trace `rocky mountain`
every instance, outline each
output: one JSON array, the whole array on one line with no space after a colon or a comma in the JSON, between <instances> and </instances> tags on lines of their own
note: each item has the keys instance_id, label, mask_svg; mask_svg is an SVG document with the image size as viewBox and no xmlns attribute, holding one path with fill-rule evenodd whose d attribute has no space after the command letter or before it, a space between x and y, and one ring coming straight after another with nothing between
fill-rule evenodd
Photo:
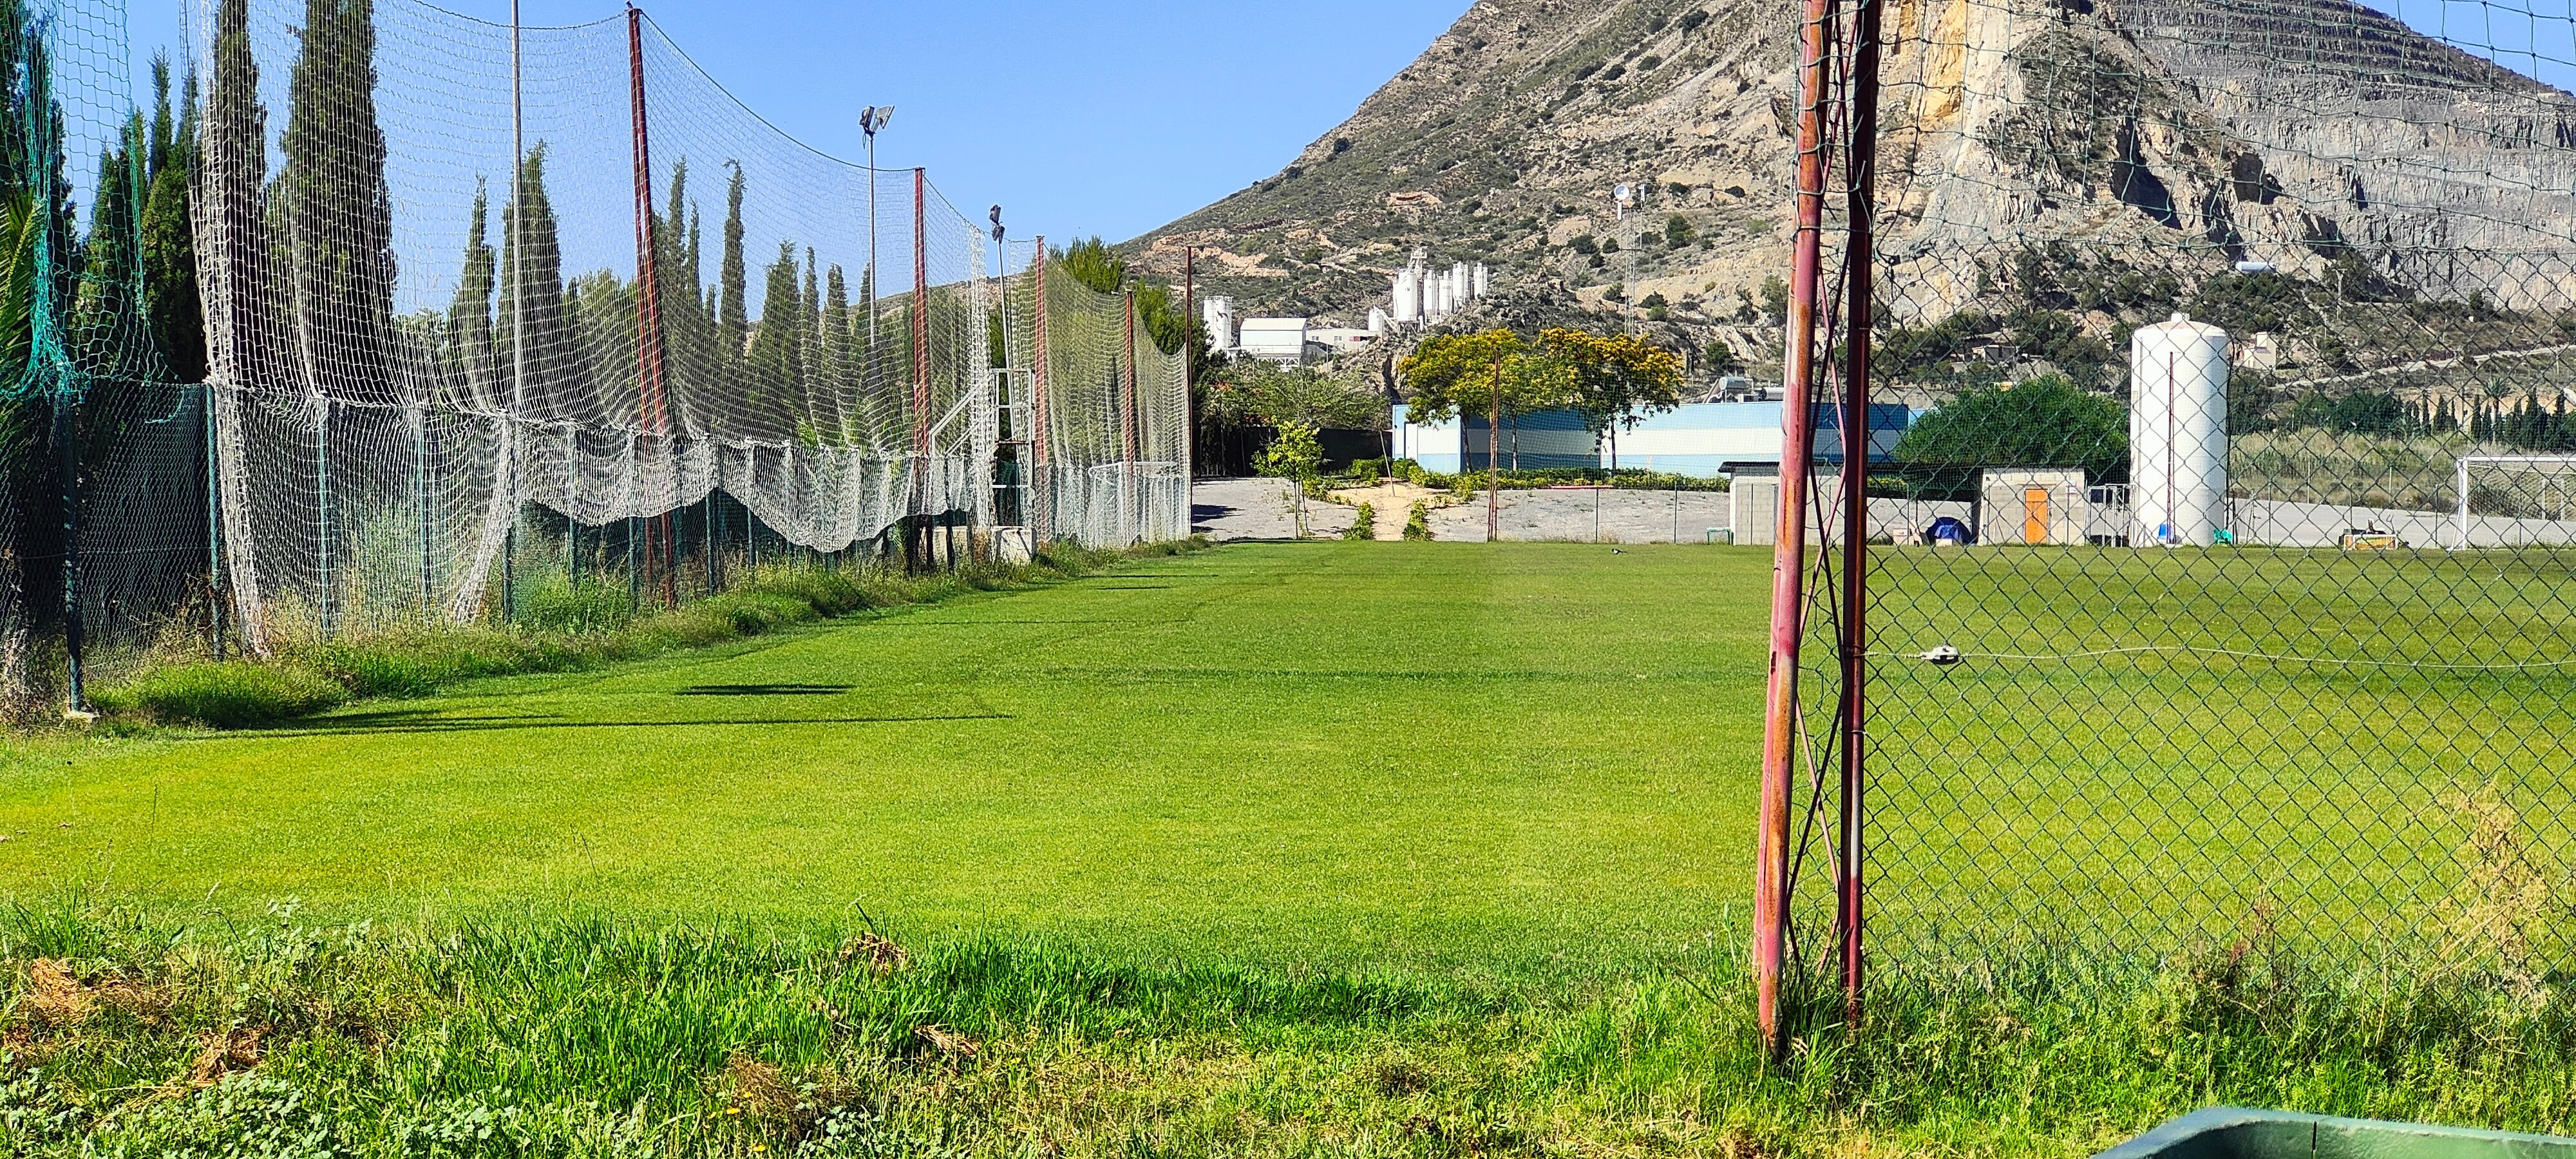
<instances>
[{"instance_id":1,"label":"rocky mountain","mask_svg":"<svg viewBox=\"0 0 2576 1159\"><path fill-rule=\"evenodd\" d=\"M2020 339L2107 354L2129 327L2177 307L2223 312L2230 329L2311 330L2291 354L2338 365L2540 341L2576 290L2576 97L2431 39L2350 0L1892 0L1886 11L1880 238L1885 327L1929 330L1953 316L2061 316ZM1777 361L1776 279L1787 271L1795 165L1792 0L1480 0L1414 62L1272 177L1127 244L1145 270L1177 276L1182 246L1201 246L1200 283L1238 298L1241 313L1295 313L1357 325L1418 245L1435 261L1489 262L1497 294L1463 321L1612 315L1696 352L1716 337L1757 364ZM2471 325L2444 328L2320 308L2323 296L2342 302L2473 302ZM1624 181L1642 192L1623 216L1610 195Z\"/></svg>"}]
</instances>

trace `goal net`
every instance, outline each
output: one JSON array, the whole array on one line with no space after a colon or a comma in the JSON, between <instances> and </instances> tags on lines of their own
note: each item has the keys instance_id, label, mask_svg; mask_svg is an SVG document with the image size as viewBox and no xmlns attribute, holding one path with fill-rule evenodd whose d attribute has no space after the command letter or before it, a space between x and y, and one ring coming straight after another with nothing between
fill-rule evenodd
<instances>
[{"instance_id":1,"label":"goal net","mask_svg":"<svg viewBox=\"0 0 2576 1159\"><path fill-rule=\"evenodd\" d=\"M2453 547L2464 549L2504 547L2576 545L2576 455L2462 456L2457 462L2454 488L2457 500Z\"/></svg>"}]
</instances>

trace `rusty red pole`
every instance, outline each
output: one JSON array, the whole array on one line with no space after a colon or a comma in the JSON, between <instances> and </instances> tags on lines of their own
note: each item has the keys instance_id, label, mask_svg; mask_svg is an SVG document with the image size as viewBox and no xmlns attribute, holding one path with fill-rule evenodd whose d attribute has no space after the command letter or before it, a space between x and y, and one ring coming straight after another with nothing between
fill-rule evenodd
<instances>
[{"instance_id":1,"label":"rusty red pole","mask_svg":"<svg viewBox=\"0 0 2576 1159\"><path fill-rule=\"evenodd\" d=\"M1874 191L1882 0L1855 0L1853 42L1854 59L1849 90L1847 188L1848 227L1842 483L1844 534L1842 616L1840 646L1842 671L1841 804L1837 918L1847 1028L1856 1033L1862 1016L1865 851L1864 812L1866 739L1867 475L1870 442L1870 371L1874 278Z\"/></svg>"},{"instance_id":2,"label":"rusty red pole","mask_svg":"<svg viewBox=\"0 0 2576 1159\"><path fill-rule=\"evenodd\" d=\"M1838 0L1806 0L1801 42L1797 218L1783 368L1783 438L1778 486L1772 609L1772 638L1766 698L1766 727L1760 783L1754 909L1754 950L1758 1028L1775 1057L1785 1048L1778 1012L1787 943L1791 786L1795 757L1799 652L1803 631L1805 507L1814 433L1811 396L1824 192L1823 121L1826 31Z\"/></svg>"},{"instance_id":3,"label":"rusty red pole","mask_svg":"<svg viewBox=\"0 0 2576 1159\"><path fill-rule=\"evenodd\" d=\"M642 429L659 451L669 454L665 355L658 300L658 274L652 216L648 121L641 30L642 11L629 4L626 11L629 35L636 234L640 302L638 334L639 406ZM676 556L671 534L670 512L664 511L647 524L646 559L661 556L661 587L666 606L676 604Z\"/></svg>"},{"instance_id":4,"label":"rusty red pole","mask_svg":"<svg viewBox=\"0 0 2576 1159\"><path fill-rule=\"evenodd\" d=\"M1185 494L1193 485L1196 430L1195 423L1195 338L1199 324L1194 299L1194 282L1195 246L1185 247L1184 315L1184 439L1181 478Z\"/></svg>"},{"instance_id":5,"label":"rusty red pole","mask_svg":"<svg viewBox=\"0 0 2576 1159\"><path fill-rule=\"evenodd\" d=\"M1031 451L1030 483L1031 537L1033 550L1047 545L1052 514L1051 481L1048 476L1047 450L1049 433L1048 380L1050 363L1047 314L1047 295L1045 273L1049 258L1043 235L1035 236L1032 382L1030 447Z\"/></svg>"},{"instance_id":6,"label":"rusty red pole","mask_svg":"<svg viewBox=\"0 0 2576 1159\"><path fill-rule=\"evenodd\" d=\"M913 382L914 444L914 487L917 504L926 506L931 436L930 362L928 346L926 231L926 170L916 167L913 171L913 247L914 296L910 308ZM927 554L927 535L921 519L915 518L915 540Z\"/></svg>"}]
</instances>

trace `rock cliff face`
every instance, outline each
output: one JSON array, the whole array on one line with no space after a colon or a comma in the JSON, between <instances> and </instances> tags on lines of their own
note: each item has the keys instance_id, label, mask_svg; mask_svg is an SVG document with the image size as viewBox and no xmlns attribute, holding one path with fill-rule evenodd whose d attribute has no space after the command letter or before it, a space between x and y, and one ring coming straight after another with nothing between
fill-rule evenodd
<instances>
[{"instance_id":1,"label":"rock cliff face","mask_svg":"<svg viewBox=\"0 0 2576 1159\"><path fill-rule=\"evenodd\" d=\"M2106 286L2132 274L2149 288L2058 304L2104 335L2248 261L2267 262L2304 287L2370 285L2371 293L2558 310L2576 293L2576 97L2427 38L2350 0L1889 0L1882 125L1881 260L1892 323L1923 326L1963 309L2035 301L2057 265ZM1407 68L1275 175L1129 244L1147 269L1176 275L1182 245L1202 246L1201 281L1251 312L1296 312L1358 323L1414 248L1494 266L1498 308L1528 319L1587 309L1622 314L1695 349L1712 336L1760 359L1777 341L1763 282L1786 271L1793 173L1795 4L1787 0L1480 0ZM1624 181L1642 192L1623 216L1610 195Z\"/></svg>"}]
</instances>

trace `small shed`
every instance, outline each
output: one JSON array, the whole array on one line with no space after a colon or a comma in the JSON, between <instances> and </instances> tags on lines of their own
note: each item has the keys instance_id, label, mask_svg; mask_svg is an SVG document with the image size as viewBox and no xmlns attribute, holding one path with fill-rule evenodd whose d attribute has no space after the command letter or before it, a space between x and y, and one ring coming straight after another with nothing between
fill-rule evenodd
<instances>
[{"instance_id":1,"label":"small shed","mask_svg":"<svg viewBox=\"0 0 2576 1159\"><path fill-rule=\"evenodd\" d=\"M2081 467L1988 467L1981 471L1977 525L1980 542L1987 544L2071 545L2087 543L2086 533L2089 508L2085 473Z\"/></svg>"}]
</instances>

